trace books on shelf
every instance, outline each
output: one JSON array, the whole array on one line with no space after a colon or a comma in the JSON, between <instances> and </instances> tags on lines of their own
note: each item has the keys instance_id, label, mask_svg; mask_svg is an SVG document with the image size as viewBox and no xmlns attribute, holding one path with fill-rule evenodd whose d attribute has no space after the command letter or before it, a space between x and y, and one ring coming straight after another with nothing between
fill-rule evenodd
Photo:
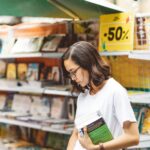
<instances>
[{"instance_id":1,"label":"books on shelf","mask_svg":"<svg viewBox=\"0 0 150 150\"><path fill-rule=\"evenodd\" d=\"M0 110L3 110L6 104L6 95L2 94L0 94Z\"/></svg>"},{"instance_id":2,"label":"books on shelf","mask_svg":"<svg viewBox=\"0 0 150 150\"><path fill-rule=\"evenodd\" d=\"M26 76L28 68L27 64L25 63L19 63L17 66L17 75L19 80L26 80Z\"/></svg>"},{"instance_id":3,"label":"books on shelf","mask_svg":"<svg viewBox=\"0 0 150 150\"><path fill-rule=\"evenodd\" d=\"M65 99L61 97L55 97L52 99L51 108L51 117L57 119L63 118L61 117L63 116L65 109L64 110L65 105Z\"/></svg>"},{"instance_id":4,"label":"books on shelf","mask_svg":"<svg viewBox=\"0 0 150 150\"><path fill-rule=\"evenodd\" d=\"M19 116L28 116L29 114L29 113L31 102L30 96L26 95L15 94L13 98L11 106L8 112L8 110L5 111L5 110L2 112L0 114L2 116L10 118L15 118ZM7 101L9 100L8 98Z\"/></svg>"},{"instance_id":5,"label":"books on shelf","mask_svg":"<svg viewBox=\"0 0 150 150\"><path fill-rule=\"evenodd\" d=\"M5 61L1 60L0 61L0 78L4 78L5 76L6 71L6 67L7 63Z\"/></svg>"},{"instance_id":6,"label":"books on shelf","mask_svg":"<svg viewBox=\"0 0 150 150\"><path fill-rule=\"evenodd\" d=\"M40 49L43 41L43 37L39 37L41 38L18 38L16 42L11 50L12 55L13 54L18 53L28 53L35 52L39 52Z\"/></svg>"},{"instance_id":7,"label":"books on shelf","mask_svg":"<svg viewBox=\"0 0 150 150\"><path fill-rule=\"evenodd\" d=\"M32 96L31 99L32 97L32 101L30 109L30 113L32 116L32 120L35 116L35 118L39 118L37 117L42 118L42 117L45 118L43 117L48 118L50 115L50 99L48 97L44 96L45 97L37 96Z\"/></svg>"},{"instance_id":8,"label":"books on shelf","mask_svg":"<svg viewBox=\"0 0 150 150\"><path fill-rule=\"evenodd\" d=\"M28 65L27 76L27 80L30 81L37 81L39 78L39 67L40 67L39 63L31 63Z\"/></svg>"},{"instance_id":9,"label":"books on shelf","mask_svg":"<svg viewBox=\"0 0 150 150\"><path fill-rule=\"evenodd\" d=\"M1 39L2 40L2 44L1 53L3 55L9 55L13 46L14 46L16 39L11 37L9 38L10 37Z\"/></svg>"},{"instance_id":10,"label":"books on shelf","mask_svg":"<svg viewBox=\"0 0 150 150\"><path fill-rule=\"evenodd\" d=\"M16 80L17 76L17 67L15 63L8 63L7 66L6 78L9 80Z\"/></svg>"},{"instance_id":11,"label":"books on shelf","mask_svg":"<svg viewBox=\"0 0 150 150\"><path fill-rule=\"evenodd\" d=\"M42 45L41 51L44 52L56 52L59 45L62 39L62 36L47 36L49 37L45 37L43 47Z\"/></svg>"}]
</instances>

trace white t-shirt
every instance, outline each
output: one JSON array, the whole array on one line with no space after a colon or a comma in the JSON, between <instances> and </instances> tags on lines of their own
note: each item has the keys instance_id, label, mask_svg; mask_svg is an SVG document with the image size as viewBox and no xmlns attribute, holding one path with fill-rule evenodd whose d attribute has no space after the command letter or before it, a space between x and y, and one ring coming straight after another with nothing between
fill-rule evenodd
<instances>
[{"instance_id":1,"label":"white t-shirt","mask_svg":"<svg viewBox=\"0 0 150 150\"><path fill-rule=\"evenodd\" d=\"M115 80L113 78L109 78L106 83L101 90L98 91L95 95L91 95L89 94L89 90L86 90L85 93L81 93L78 97L77 103L77 107L75 121L75 125L76 123L76 122L79 117L86 116L96 111L100 111L114 138L117 137L122 134L123 130L122 131L123 124L125 121L136 122L135 116L130 103L126 89L122 86ZM85 150L80 144L78 140L77 140L75 145L74 150Z\"/></svg>"}]
</instances>

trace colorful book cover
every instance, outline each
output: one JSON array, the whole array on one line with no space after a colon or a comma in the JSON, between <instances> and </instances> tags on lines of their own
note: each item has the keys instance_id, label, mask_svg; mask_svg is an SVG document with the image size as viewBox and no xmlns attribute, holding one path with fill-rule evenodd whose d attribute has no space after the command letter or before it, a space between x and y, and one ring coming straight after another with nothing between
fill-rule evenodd
<instances>
[{"instance_id":1,"label":"colorful book cover","mask_svg":"<svg viewBox=\"0 0 150 150\"><path fill-rule=\"evenodd\" d=\"M19 63L17 67L17 75L19 80L26 80L26 76L28 68L27 64L23 63Z\"/></svg>"},{"instance_id":2,"label":"colorful book cover","mask_svg":"<svg viewBox=\"0 0 150 150\"><path fill-rule=\"evenodd\" d=\"M26 53L35 52L39 52L40 49L43 41L43 37L39 38L18 38L11 51L11 53Z\"/></svg>"},{"instance_id":3,"label":"colorful book cover","mask_svg":"<svg viewBox=\"0 0 150 150\"><path fill-rule=\"evenodd\" d=\"M41 49L42 52L55 52L57 49L62 39L62 36L50 36L46 38L45 38L43 46Z\"/></svg>"},{"instance_id":4,"label":"colorful book cover","mask_svg":"<svg viewBox=\"0 0 150 150\"><path fill-rule=\"evenodd\" d=\"M63 115L63 111L65 111L64 108L65 101L64 98L58 97L56 97L52 99L51 110L51 117L57 119L61 118Z\"/></svg>"},{"instance_id":5,"label":"colorful book cover","mask_svg":"<svg viewBox=\"0 0 150 150\"><path fill-rule=\"evenodd\" d=\"M11 63L7 64L7 69L6 78L10 80L16 80L16 64L14 63Z\"/></svg>"},{"instance_id":6,"label":"colorful book cover","mask_svg":"<svg viewBox=\"0 0 150 150\"><path fill-rule=\"evenodd\" d=\"M93 143L94 144L103 143L109 141L113 139L113 137L110 130L109 129L100 112L98 110L97 112L91 113L91 114L87 116L83 116L79 118L75 121L76 126L81 136L84 134L83 127L87 126L87 132Z\"/></svg>"},{"instance_id":7,"label":"colorful book cover","mask_svg":"<svg viewBox=\"0 0 150 150\"><path fill-rule=\"evenodd\" d=\"M28 66L27 76L27 80L32 81L37 81L39 78L39 63L30 63Z\"/></svg>"},{"instance_id":8,"label":"colorful book cover","mask_svg":"<svg viewBox=\"0 0 150 150\"><path fill-rule=\"evenodd\" d=\"M1 60L0 61L0 78L4 78L6 73L6 65L7 65L5 61Z\"/></svg>"}]
</instances>

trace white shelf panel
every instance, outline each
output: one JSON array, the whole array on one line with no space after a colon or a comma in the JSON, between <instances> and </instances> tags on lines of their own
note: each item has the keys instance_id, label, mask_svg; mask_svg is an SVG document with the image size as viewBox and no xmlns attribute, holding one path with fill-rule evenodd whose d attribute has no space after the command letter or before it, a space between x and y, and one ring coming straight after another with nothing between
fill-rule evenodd
<instances>
[{"instance_id":1,"label":"white shelf panel","mask_svg":"<svg viewBox=\"0 0 150 150\"><path fill-rule=\"evenodd\" d=\"M146 93L144 94L140 94L130 95L129 97L131 102L134 103L148 104L150 104L150 93Z\"/></svg>"},{"instance_id":2,"label":"white shelf panel","mask_svg":"<svg viewBox=\"0 0 150 150\"><path fill-rule=\"evenodd\" d=\"M3 123L13 125L21 126L30 128L37 129L50 132L58 133L62 134L66 134L70 135L73 129L66 129L54 128L46 126L43 126L37 123L35 123L31 122L33 123L25 122L17 120L4 118L0 118L0 123Z\"/></svg>"},{"instance_id":3,"label":"white shelf panel","mask_svg":"<svg viewBox=\"0 0 150 150\"><path fill-rule=\"evenodd\" d=\"M146 60L150 60L150 50L138 50L134 51L131 51L128 56L129 58L136 59Z\"/></svg>"},{"instance_id":4,"label":"white shelf panel","mask_svg":"<svg viewBox=\"0 0 150 150\"><path fill-rule=\"evenodd\" d=\"M0 122L3 123L14 125L27 127L37 129L41 129L41 125L37 124L30 123L18 121L19 120L10 119L4 118L0 118Z\"/></svg>"},{"instance_id":5,"label":"white shelf panel","mask_svg":"<svg viewBox=\"0 0 150 150\"><path fill-rule=\"evenodd\" d=\"M59 58L64 54L62 53L58 53L54 52L56 53L31 53L17 54L11 54L3 55L5 54L2 55L1 53L0 58L3 59L18 58L34 58L38 57L49 58Z\"/></svg>"},{"instance_id":6,"label":"white shelf panel","mask_svg":"<svg viewBox=\"0 0 150 150\"><path fill-rule=\"evenodd\" d=\"M2 87L1 85L0 90L0 91L4 91L17 92L30 93L39 94L43 94L44 89L42 88L27 87L3 87L5 86Z\"/></svg>"},{"instance_id":7,"label":"white shelf panel","mask_svg":"<svg viewBox=\"0 0 150 150\"><path fill-rule=\"evenodd\" d=\"M75 97L79 95L75 93L73 93L72 95L70 91L65 91L53 90L45 89L44 92L44 94L49 94L63 96L74 96Z\"/></svg>"},{"instance_id":8,"label":"white shelf panel","mask_svg":"<svg viewBox=\"0 0 150 150\"><path fill-rule=\"evenodd\" d=\"M150 17L150 13L136 13L136 15L134 16L139 17Z\"/></svg>"},{"instance_id":9,"label":"white shelf panel","mask_svg":"<svg viewBox=\"0 0 150 150\"><path fill-rule=\"evenodd\" d=\"M132 51L117 51L107 52L109 51L105 52L99 52L101 56L122 56L126 55L130 58L136 59L149 60L150 60L150 50L136 50ZM1 53L0 58L1 59L6 59L21 58L35 58L39 57L44 58L59 58L64 54L62 53L29 53L27 54L18 54L6 55L2 55Z\"/></svg>"},{"instance_id":10,"label":"white shelf panel","mask_svg":"<svg viewBox=\"0 0 150 150\"><path fill-rule=\"evenodd\" d=\"M123 11L127 11L126 10L118 6L104 0L99 1L101 0L85 0L87 1L101 6L111 9L123 12Z\"/></svg>"},{"instance_id":11,"label":"white shelf panel","mask_svg":"<svg viewBox=\"0 0 150 150\"><path fill-rule=\"evenodd\" d=\"M102 56L120 56L129 55L130 51L114 51L112 52L100 52L98 53Z\"/></svg>"},{"instance_id":12,"label":"white shelf panel","mask_svg":"<svg viewBox=\"0 0 150 150\"><path fill-rule=\"evenodd\" d=\"M150 135L142 135L141 133L140 137L140 141L138 145L136 146L130 147L127 149L141 148L149 148L150 146Z\"/></svg>"},{"instance_id":13,"label":"white shelf panel","mask_svg":"<svg viewBox=\"0 0 150 150\"><path fill-rule=\"evenodd\" d=\"M70 135L73 129L71 130L66 130L58 128L44 127L42 127L42 130L45 131L57 133L63 134L67 134Z\"/></svg>"}]
</instances>

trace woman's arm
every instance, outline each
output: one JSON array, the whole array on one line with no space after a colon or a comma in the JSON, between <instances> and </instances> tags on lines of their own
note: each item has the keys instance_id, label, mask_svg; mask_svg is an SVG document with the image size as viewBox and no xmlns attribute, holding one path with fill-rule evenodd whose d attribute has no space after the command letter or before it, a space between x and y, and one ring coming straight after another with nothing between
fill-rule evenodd
<instances>
[{"instance_id":1,"label":"woman's arm","mask_svg":"<svg viewBox=\"0 0 150 150\"><path fill-rule=\"evenodd\" d=\"M73 150L75 145L75 143L78 137L78 134L76 133L78 133L76 128L75 127L70 138L67 146L67 150Z\"/></svg>"},{"instance_id":2,"label":"woman's arm","mask_svg":"<svg viewBox=\"0 0 150 150\"><path fill-rule=\"evenodd\" d=\"M127 122L129 121L125 122L124 121L124 125L123 127L124 133L120 136L112 140L105 143L103 143L103 146L105 150L115 150L128 147L130 146L137 145L139 142L139 135L137 123L133 122ZM82 137L81 138L79 134L78 137L79 135L79 140L82 146L84 147L88 150L98 150L100 149L100 145L93 145L87 133L85 133L86 134ZM86 130L84 131L86 132Z\"/></svg>"}]
</instances>

